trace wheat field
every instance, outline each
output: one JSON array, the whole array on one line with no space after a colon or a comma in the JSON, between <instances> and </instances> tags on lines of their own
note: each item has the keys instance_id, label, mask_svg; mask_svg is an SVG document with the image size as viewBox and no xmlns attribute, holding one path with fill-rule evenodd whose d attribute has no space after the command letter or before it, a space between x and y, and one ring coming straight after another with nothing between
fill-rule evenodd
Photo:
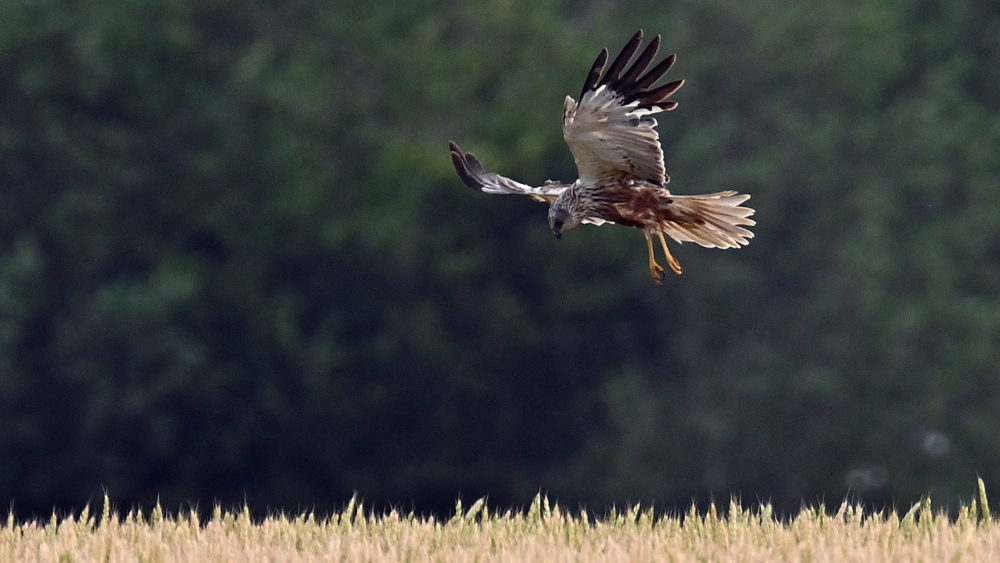
<instances>
[{"instance_id":1,"label":"wheat field","mask_svg":"<svg viewBox=\"0 0 1000 563\"><path fill-rule=\"evenodd\" d=\"M342 512L321 519L309 514L292 517L276 515L255 523L248 510L229 512L217 508L205 522L192 512L170 517L158 506L146 515L133 512L119 516L106 497L100 516L85 510L80 515L19 524L12 514L0 529L0 560L14 562L262 562L388 562L392 561L493 562L589 562L593 561L750 562L800 561L827 562L1000 561L1000 527L991 517L982 481L977 498L952 518L934 510L927 499L901 514L894 511L866 515L856 506L845 503L832 515L821 507L802 510L796 517L783 521L775 518L767 504L750 510L735 502L700 514L692 508L687 514L661 517L637 507L595 519L584 513L572 514L539 495L526 511L491 512L481 499L465 510L459 502L454 517L445 521L392 512L373 514L353 499Z\"/></svg>"}]
</instances>

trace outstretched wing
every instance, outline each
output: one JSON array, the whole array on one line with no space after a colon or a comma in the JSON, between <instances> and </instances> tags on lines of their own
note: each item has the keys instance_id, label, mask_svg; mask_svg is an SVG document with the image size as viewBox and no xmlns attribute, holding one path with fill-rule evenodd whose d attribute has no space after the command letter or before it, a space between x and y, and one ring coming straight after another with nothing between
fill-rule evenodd
<instances>
[{"instance_id":1,"label":"outstretched wing","mask_svg":"<svg viewBox=\"0 0 1000 563\"><path fill-rule=\"evenodd\" d=\"M603 49L594 64L584 84L579 103L567 96L564 111L564 139L573 153L580 177L585 183L601 185L608 181L617 183L624 178L639 179L662 186L668 182L653 114L674 109L678 102L665 100L683 86L683 79L654 88L650 88L672 67L676 57L671 55L646 72L660 47L661 39L658 34L629 67L629 63L641 44L643 30L639 29L604 73L609 51Z\"/></svg>"},{"instance_id":2,"label":"outstretched wing","mask_svg":"<svg viewBox=\"0 0 1000 563\"><path fill-rule=\"evenodd\" d=\"M453 142L449 142L452 159L458 174L465 184L471 188L491 194L509 194L524 195L541 202L553 202L567 186L557 182L547 181L545 185L538 187L533 187L494 173L486 172L480 161L471 153L464 152Z\"/></svg>"}]
</instances>

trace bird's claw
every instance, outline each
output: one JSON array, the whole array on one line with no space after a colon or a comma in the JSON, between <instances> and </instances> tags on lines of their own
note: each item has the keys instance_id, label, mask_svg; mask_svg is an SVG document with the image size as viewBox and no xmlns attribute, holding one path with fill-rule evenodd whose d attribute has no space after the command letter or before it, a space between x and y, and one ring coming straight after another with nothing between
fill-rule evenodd
<instances>
[{"instance_id":1,"label":"bird's claw","mask_svg":"<svg viewBox=\"0 0 1000 563\"><path fill-rule=\"evenodd\" d=\"M682 275L682 269L679 263L672 255L668 255L668 261L669 265L674 272L678 275Z\"/></svg>"},{"instance_id":2,"label":"bird's claw","mask_svg":"<svg viewBox=\"0 0 1000 563\"><path fill-rule=\"evenodd\" d=\"M654 262L650 264L650 271L653 278L655 282L659 285L661 285L665 276L665 270L660 266Z\"/></svg>"}]
</instances>

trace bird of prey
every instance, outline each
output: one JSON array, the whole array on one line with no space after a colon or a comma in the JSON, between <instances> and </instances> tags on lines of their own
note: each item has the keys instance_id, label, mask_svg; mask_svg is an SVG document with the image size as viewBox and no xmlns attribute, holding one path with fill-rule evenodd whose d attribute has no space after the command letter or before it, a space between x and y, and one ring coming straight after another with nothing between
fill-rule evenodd
<instances>
[{"instance_id":1,"label":"bird of prey","mask_svg":"<svg viewBox=\"0 0 1000 563\"><path fill-rule=\"evenodd\" d=\"M675 109L677 102L668 100L685 82L680 80L654 87L674 63L676 56L671 54L647 71L659 48L662 39L657 35L636 58L643 37L640 28L605 71L609 53L603 48L593 65L584 84L579 102L567 95L563 110L563 136L574 157L579 177L572 185L548 180L541 186L533 187L485 170L478 158L450 142L451 155L458 174L466 185L489 194L520 194L550 205L548 215L549 226L556 236L582 223L593 224L616 223L641 230L646 238L650 271L656 283L663 283L664 269L655 261L653 237L658 237L671 270L681 275L681 266L668 250L664 234L679 242L693 242L708 248L736 248L748 244L754 233L743 227L756 225L751 218L755 210L741 205L751 196L728 191L704 195L674 195L665 187L669 181L653 114Z\"/></svg>"}]
</instances>

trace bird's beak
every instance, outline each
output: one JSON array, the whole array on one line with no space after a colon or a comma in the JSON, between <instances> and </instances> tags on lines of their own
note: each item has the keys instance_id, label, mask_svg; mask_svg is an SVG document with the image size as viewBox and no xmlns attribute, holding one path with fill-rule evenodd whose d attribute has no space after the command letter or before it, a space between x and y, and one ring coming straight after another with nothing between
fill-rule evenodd
<instances>
[{"instance_id":1,"label":"bird's beak","mask_svg":"<svg viewBox=\"0 0 1000 563\"><path fill-rule=\"evenodd\" d=\"M556 232L554 233L557 239L561 239L562 235L561 232Z\"/></svg>"}]
</instances>

